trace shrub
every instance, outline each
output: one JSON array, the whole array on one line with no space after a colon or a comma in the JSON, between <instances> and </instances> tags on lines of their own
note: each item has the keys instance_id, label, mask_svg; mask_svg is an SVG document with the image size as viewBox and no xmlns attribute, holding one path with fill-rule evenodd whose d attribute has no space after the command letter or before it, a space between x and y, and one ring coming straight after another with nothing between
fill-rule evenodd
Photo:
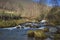
<instances>
[{"instance_id":1,"label":"shrub","mask_svg":"<svg viewBox=\"0 0 60 40\"><path fill-rule=\"evenodd\" d=\"M34 31L30 30L27 32L28 36L29 37L34 37Z\"/></svg>"},{"instance_id":2,"label":"shrub","mask_svg":"<svg viewBox=\"0 0 60 40\"><path fill-rule=\"evenodd\" d=\"M47 36L43 30L37 30L35 31L34 32L34 36L35 38L39 38L43 39L47 37Z\"/></svg>"},{"instance_id":3,"label":"shrub","mask_svg":"<svg viewBox=\"0 0 60 40\"><path fill-rule=\"evenodd\" d=\"M54 36L54 40L60 40L60 34L55 34Z\"/></svg>"},{"instance_id":4,"label":"shrub","mask_svg":"<svg viewBox=\"0 0 60 40\"><path fill-rule=\"evenodd\" d=\"M22 23L26 22L26 20L22 19L18 19L20 20L0 20L0 28L9 27L14 27Z\"/></svg>"},{"instance_id":5,"label":"shrub","mask_svg":"<svg viewBox=\"0 0 60 40\"><path fill-rule=\"evenodd\" d=\"M47 19L49 23L54 26L60 25L60 10L59 12L60 8L59 7L55 7L53 8L49 11L49 12L46 17L46 21Z\"/></svg>"}]
</instances>

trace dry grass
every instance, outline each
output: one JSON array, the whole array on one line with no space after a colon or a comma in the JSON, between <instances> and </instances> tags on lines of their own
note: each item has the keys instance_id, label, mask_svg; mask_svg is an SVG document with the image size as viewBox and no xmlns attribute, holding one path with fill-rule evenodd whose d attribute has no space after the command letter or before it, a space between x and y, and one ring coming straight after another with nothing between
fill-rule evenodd
<instances>
[{"instance_id":1,"label":"dry grass","mask_svg":"<svg viewBox=\"0 0 60 40\"><path fill-rule=\"evenodd\" d=\"M42 39L43 37L43 39L47 37L47 36L43 30L37 30L33 31L32 30L28 31L28 37L40 38Z\"/></svg>"},{"instance_id":2,"label":"dry grass","mask_svg":"<svg viewBox=\"0 0 60 40\"><path fill-rule=\"evenodd\" d=\"M60 40L60 34L55 34L54 36L54 40Z\"/></svg>"},{"instance_id":3,"label":"dry grass","mask_svg":"<svg viewBox=\"0 0 60 40\"><path fill-rule=\"evenodd\" d=\"M0 26L1 28L6 27L12 27L20 24L26 22L26 20L22 19L18 19L20 20L10 20L4 21L6 20L0 20Z\"/></svg>"}]
</instances>

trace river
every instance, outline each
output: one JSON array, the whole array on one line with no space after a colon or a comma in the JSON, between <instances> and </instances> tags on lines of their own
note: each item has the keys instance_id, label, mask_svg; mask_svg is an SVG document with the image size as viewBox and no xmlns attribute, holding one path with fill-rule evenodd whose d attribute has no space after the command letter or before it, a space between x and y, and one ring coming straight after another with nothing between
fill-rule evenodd
<instances>
[{"instance_id":1,"label":"river","mask_svg":"<svg viewBox=\"0 0 60 40\"><path fill-rule=\"evenodd\" d=\"M30 40L31 39L31 40L34 40L32 39L30 37L30 39L28 38L27 35L27 31L30 30L36 30L32 28L26 29L18 29L16 28L11 30L9 29L0 28L0 40Z\"/></svg>"}]
</instances>

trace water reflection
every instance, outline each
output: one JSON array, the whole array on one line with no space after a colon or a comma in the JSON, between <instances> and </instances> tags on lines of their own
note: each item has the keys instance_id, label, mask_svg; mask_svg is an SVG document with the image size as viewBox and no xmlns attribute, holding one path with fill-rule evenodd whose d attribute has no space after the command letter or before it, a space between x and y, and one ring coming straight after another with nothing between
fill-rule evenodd
<instances>
[{"instance_id":1,"label":"water reflection","mask_svg":"<svg viewBox=\"0 0 60 40\"><path fill-rule=\"evenodd\" d=\"M45 38L35 37L27 37L27 40L55 40L49 37Z\"/></svg>"},{"instance_id":2,"label":"water reflection","mask_svg":"<svg viewBox=\"0 0 60 40\"><path fill-rule=\"evenodd\" d=\"M37 38L29 37L28 37L27 40L46 40L44 39Z\"/></svg>"},{"instance_id":3,"label":"water reflection","mask_svg":"<svg viewBox=\"0 0 60 40\"><path fill-rule=\"evenodd\" d=\"M32 37L28 37L27 40L34 40L34 38Z\"/></svg>"},{"instance_id":4,"label":"water reflection","mask_svg":"<svg viewBox=\"0 0 60 40\"><path fill-rule=\"evenodd\" d=\"M27 36L27 31L30 30L38 30L36 29L15 29L11 30L5 29L0 29L0 40L42 40L44 39L30 37ZM47 40L50 38L46 39Z\"/></svg>"},{"instance_id":5,"label":"water reflection","mask_svg":"<svg viewBox=\"0 0 60 40\"><path fill-rule=\"evenodd\" d=\"M11 30L5 29L0 28L0 40L34 40L34 38L31 38L27 37L27 31L29 30L33 30L31 29L15 29Z\"/></svg>"}]
</instances>

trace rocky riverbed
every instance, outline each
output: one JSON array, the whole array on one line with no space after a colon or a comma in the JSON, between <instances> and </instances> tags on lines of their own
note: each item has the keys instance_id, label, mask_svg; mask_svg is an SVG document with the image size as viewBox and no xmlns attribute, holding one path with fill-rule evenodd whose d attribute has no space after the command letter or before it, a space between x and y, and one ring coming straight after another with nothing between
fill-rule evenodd
<instances>
[{"instance_id":1,"label":"rocky riverbed","mask_svg":"<svg viewBox=\"0 0 60 40\"><path fill-rule=\"evenodd\" d=\"M59 35L60 35L60 31L59 31L60 28L59 26L58 27L52 27L52 26L45 26L40 23L31 23L30 21L29 23L23 23L23 24L21 24L15 27L10 27L10 28L0 28L0 40L43 40L39 38L37 39L33 37L28 37L28 33L27 33L29 30L32 30L36 34L35 37L37 37L38 35L40 35L39 37L41 37L42 34L41 33L42 32L43 34L45 33L48 37L46 38L44 40L60 40L60 36ZM44 30L44 32L43 31L40 32L40 31L37 32L36 30ZM48 29L47 32L46 29ZM33 27L33 26L35 26ZM36 31L36 32L35 32ZM37 33L37 34L36 33ZM33 35L34 35L34 34Z\"/></svg>"}]
</instances>

